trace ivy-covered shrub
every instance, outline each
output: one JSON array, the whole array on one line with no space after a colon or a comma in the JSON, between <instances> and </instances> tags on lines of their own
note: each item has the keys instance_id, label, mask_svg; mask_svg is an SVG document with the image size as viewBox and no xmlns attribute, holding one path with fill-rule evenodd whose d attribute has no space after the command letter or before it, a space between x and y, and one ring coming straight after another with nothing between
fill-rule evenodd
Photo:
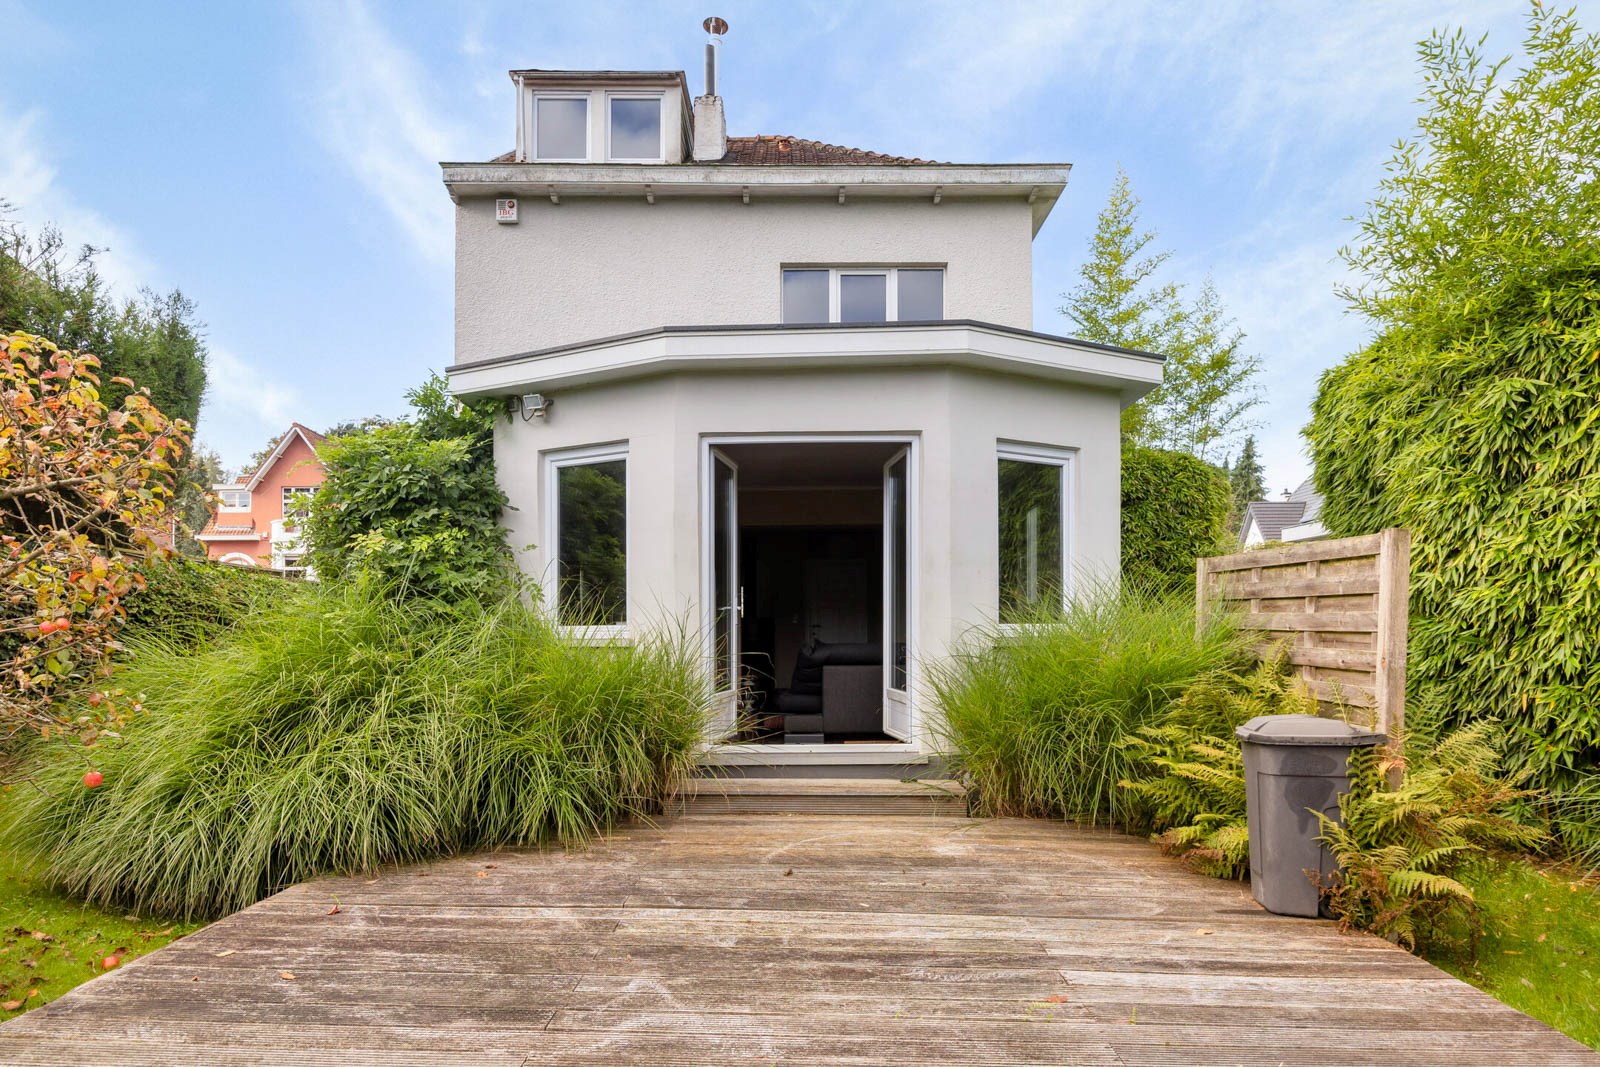
<instances>
[{"instance_id":1,"label":"ivy-covered shrub","mask_svg":"<svg viewBox=\"0 0 1600 1067\"><path fill-rule=\"evenodd\" d=\"M1376 341L1323 376L1308 429L1319 487L1327 497L1320 516L1336 536L1402 525L1413 531L1408 682L1414 696L1445 708L1455 724L1497 716L1510 731L1510 761L1534 769L1536 784L1564 789L1600 760L1600 243L1600 36L1580 34L1570 14L1536 8L1530 15L1526 54L1505 67L1479 54L1469 37L1439 35L1422 46L1426 109L1415 137L1398 151L1347 258L1366 278L1348 297L1375 324Z\"/></svg>"},{"instance_id":2,"label":"ivy-covered shrub","mask_svg":"<svg viewBox=\"0 0 1600 1067\"><path fill-rule=\"evenodd\" d=\"M513 567L499 518L507 499L496 483L492 449L496 404L463 405L449 395L444 380L437 375L408 394L416 415L411 419L328 440L320 451L328 475L313 500L307 530L311 546L310 563L325 581L361 575L421 596L451 601L473 599L488 602L503 594L512 583Z\"/></svg>"},{"instance_id":3,"label":"ivy-covered shrub","mask_svg":"<svg viewBox=\"0 0 1600 1067\"><path fill-rule=\"evenodd\" d=\"M1228 519L1232 495L1226 477L1216 468L1188 454L1126 444L1122 454L1122 534L1121 561L1123 580L1140 589L1174 592L1193 585L1197 558L1225 551L1229 541Z\"/></svg>"}]
</instances>

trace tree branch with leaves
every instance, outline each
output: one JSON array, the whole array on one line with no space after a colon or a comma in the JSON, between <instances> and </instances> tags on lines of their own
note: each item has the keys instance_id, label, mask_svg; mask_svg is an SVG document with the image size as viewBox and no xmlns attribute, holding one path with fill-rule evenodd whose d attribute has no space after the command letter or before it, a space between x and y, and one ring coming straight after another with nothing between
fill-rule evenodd
<instances>
[{"instance_id":1,"label":"tree branch with leaves","mask_svg":"<svg viewBox=\"0 0 1600 1067\"><path fill-rule=\"evenodd\" d=\"M0 675L0 736L25 728L77 730L89 741L118 726L130 709L109 684L125 596L142 586L141 563L158 545L169 516L176 470L189 448L189 424L168 418L128 379L116 382L126 393L113 410L101 399L100 361L93 355L68 351L32 334L0 335ZM91 689L81 708L67 710L57 698L84 688Z\"/></svg>"}]
</instances>

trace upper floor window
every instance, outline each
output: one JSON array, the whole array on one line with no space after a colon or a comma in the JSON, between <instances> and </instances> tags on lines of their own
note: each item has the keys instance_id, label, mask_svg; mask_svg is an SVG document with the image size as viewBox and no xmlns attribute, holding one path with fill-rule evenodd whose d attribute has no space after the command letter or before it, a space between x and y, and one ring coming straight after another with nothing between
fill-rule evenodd
<instances>
[{"instance_id":1,"label":"upper floor window","mask_svg":"<svg viewBox=\"0 0 1600 1067\"><path fill-rule=\"evenodd\" d=\"M219 502L220 509L224 511L248 511L250 507L250 493L246 490L224 489L216 492Z\"/></svg>"},{"instance_id":2,"label":"upper floor window","mask_svg":"<svg viewBox=\"0 0 1600 1067\"><path fill-rule=\"evenodd\" d=\"M315 488L307 487L282 487L282 509L284 517L303 517L309 514L311 499L315 492Z\"/></svg>"},{"instance_id":3,"label":"upper floor window","mask_svg":"<svg viewBox=\"0 0 1600 1067\"><path fill-rule=\"evenodd\" d=\"M587 162L589 158L588 94L576 95L552 95L538 94L534 100L534 157L541 161L564 161Z\"/></svg>"},{"instance_id":4,"label":"upper floor window","mask_svg":"<svg viewBox=\"0 0 1600 1067\"><path fill-rule=\"evenodd\" d=\"M662 130L662 97L657 94L645 95L612 95L608 101L609 113L608 134L609 138L608 159L616 161L661 161L664 157Z\"/></svg>"},{"instance_id":5,"label":"upper floor window","mask_svg":"<svg viewBox=\"0 0 1600 1067\"><path fill-rule=\"evenodd\" d=\"M935 321L944 319L943 294L944 270L940 268L801 268L782 271L782 322L787 323L865 323Z\"/></svg>"}]
</instances>

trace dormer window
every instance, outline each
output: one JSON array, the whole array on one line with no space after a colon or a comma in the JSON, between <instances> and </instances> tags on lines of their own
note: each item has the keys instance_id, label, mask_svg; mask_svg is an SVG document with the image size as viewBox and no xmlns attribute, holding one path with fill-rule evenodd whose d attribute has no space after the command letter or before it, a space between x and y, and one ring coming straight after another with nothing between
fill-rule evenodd
<instances>
[{"instance_id":1,"label":"dormer window","mask_svg":"<svg viewBox=\"0 0 1600 1067\"><path fill-rule=\"evenodd\" d=\"M608 161L659 162L664 159L664 151L661 94L612 94L608 99L608 134L609 138Z\"/></svg>"},{"instance_id":2,"label":"dormer window","mask_svg":"<svg viewBox=\"0 0 1600 1067\"><path fill-rule=\"evenodd\" d=\"M814 268L786 269L782 272L781 313L784 324L829 323L864 323L936 321L944 319L943 294L943 268Z\"/></svg>"},{"instance_id":3,"label":"dormer window","mask_svg":"<svg viewBox=\"0 0 1600 1067\"><path fill-rule=\"evenodd\" d=\"M588 94L541 94L536 95L534 101L534 131L535 159L542 161L573 162L587 162L590 157L589 149Z\"/></svg>"}]
</instances>

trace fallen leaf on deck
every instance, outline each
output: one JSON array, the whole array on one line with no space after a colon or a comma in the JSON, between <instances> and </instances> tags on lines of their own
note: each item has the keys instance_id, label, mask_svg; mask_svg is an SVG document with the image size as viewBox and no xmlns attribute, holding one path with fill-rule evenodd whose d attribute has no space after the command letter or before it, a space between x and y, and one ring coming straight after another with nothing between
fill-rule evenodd
<instances>
[{"instance_id":1,"label":"fallen leaf on deck","mask_svg":"<svg viewBox=\"0 0 1600 1067\"><path fill-rule=\"evenodd\" d=\"M794 874L793 868L787 868L783 873L785 877L790 876Z\"/></svg>"},{"instance_id":2,"label":"fallen leaf on deck","mask_svg":"<svg viewBox=\"0 0 1600 1067\"><path fill-rule=\"evenodd\" d=\"M1057 1004L1069 1002L1069 997L1063 994L1055 994L1044 998L1044 1002L1049 1003L1055 1003Z\"/></svg>"},{"instance_id":3,"label":"fallen leaf on deck","mask_svg":"<svg viewBox=\"0 0 1600 1067\"><path fill-rule=\"evenodd\" d=\"M336 903L326 914L329 915L341 914L342 910L341 906Z\"/></svg>"},{"instance_id":4,"label":"fallen leaf on deck","mask_svg":"<svg viewBox=\"0 0 1600 1067\"><path fill-rule=\"evenodd\" d=\"M236 953L238 950L231 949L227 949L214 953L215 958L224 958Z\"/></svg>"},{"instance_id":5,"label":"fallen leaf on deck","mask_svg":"<svg viewBox=\"0 0 1600 1067\"><path fill-rule=\"evenodd\" d=\"M493 869L499 866L497 863L484 864L487 869Z\"/></svg>"},{"instance_id":6,"label":"fallen leaf on deck","mask_svg":"<svg viewBox=\"0 0 1600 1067\"><path fill-rule=\"evenodd\" d=\"M374 878L363 882L364 885L371 885L377 883L378 879Z\"/></svg>"},{"instance_id":7,"label":"fallen leaf on deck","mask_svg":"<svg viewBox=\"0 0 1600 1067\"><path fill-rule=\"evenodd\" d=\"M1210 935L1214 934L1214 930L1203 928L1196 929L1196 935Z\"/></svg>"},{"instance_id":8,"label":"fallen leaf on deck","mask_svg":"<svg viewBox=\"0 0 1600 1067\"><path fill-rule=\"evenodd\" d=\"M287 981L292 981L296 980L296 976L292 972L286 971L282 971L279 975L280 979Z\"/></svg>"},{"instance_id":9,"label":"fallen leaf on deck","mask_svg":"<svg viewBox=\"0 0 1600 1067\"><path fill-rule=\"evenodd\" d=\"M481 878L487 878L488 876L487 871L476 871L476 877Z\"/></svg>"}]
</instances>

